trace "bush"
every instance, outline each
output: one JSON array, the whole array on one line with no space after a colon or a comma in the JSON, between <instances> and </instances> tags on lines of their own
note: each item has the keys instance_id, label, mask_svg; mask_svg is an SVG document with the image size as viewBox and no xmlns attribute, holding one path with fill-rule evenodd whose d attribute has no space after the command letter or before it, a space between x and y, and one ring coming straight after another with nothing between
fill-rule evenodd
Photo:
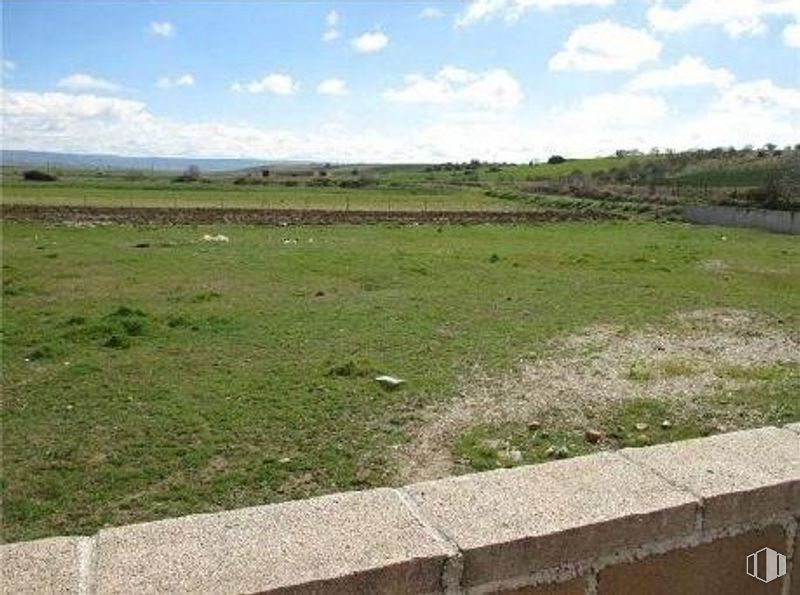
<instances>
[{"instance_id":1,"label":"bush","mask_svg":"<svg viewBox=\"0 0 800 595\"><path fill-rule=\"evenodd\" d=\"M784 183L777 176L772 176L760 187L750 189L745 192L745 198L750 202L756 203L762 207L768 209L774 209L791 208L788 193Z\"/></svg>"},{"instance_id":2,"label":"bush","mask_svg":"<svg viewBox=\"0 0 800 595\"><path fill-rule=\"evenodd\" d=\"M56 176L37 170L30 170L23 172L23 179L27 181L52 182L57 180Z\"/></svg>"},{"instance_id":3,"label":"bush","mask_svg":"<svg viewBox=\"0 0 800 595\"><path fill-rule=\"evenodd\" d=\"M559 164L564 163L568 160L567 159L560 155L553 155L548 159L547 163L550 164Z\"/></svg>"},{"instance_id":4,"label":"bush","mask_svg":"<svg viewBox=\"0 0 800 595\"><path fill-rule=\"evenodd\" d=\"M174 182L193 182L200 181L201 177L199 167L191 165L179 176L173 179Z\"/></svg>"}]
</instances>

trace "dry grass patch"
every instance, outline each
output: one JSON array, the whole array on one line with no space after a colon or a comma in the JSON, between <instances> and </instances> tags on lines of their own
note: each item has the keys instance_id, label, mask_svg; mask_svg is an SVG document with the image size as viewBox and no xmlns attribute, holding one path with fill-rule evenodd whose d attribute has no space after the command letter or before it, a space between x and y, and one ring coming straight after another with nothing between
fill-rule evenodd
<instances>
[{"instance_id":1,"label":"dry grass patch","mask_svg":"<svg viewBox=\"0 0 800 595\"><path fill-rule=\"evenodd\" d=\"M558 411L562 422L576 426L589 424L599 411L638 401L680 402L689 410L711 395L725 395L767 384L787 366L800 365L800 340L797 333L781 328L781 322L756 313L738 310L700 310L676 314L660 324L633 331L614 325L597 325L553 342L546 351L549 355L534 360L522 359L514 369L503 375L488 375L478 369L472 370L456 398L445 405L426 411L423 422L402 454L402 480L411 481L445 476L454 470L453 444L457 436L466 429L488 424L525 424L539 419L547 412Z\"/></svg>"}]
</instances>

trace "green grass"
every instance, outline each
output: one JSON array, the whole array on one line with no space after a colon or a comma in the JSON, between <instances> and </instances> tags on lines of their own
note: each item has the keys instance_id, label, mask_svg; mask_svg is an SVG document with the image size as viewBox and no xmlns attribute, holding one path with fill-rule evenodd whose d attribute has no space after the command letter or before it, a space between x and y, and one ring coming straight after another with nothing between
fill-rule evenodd
<instances>
[{"instance_id":1,"label":"green grass","mask_svg":"<svg viewBox=\"0 0 800 595\"><path fill-rule=\"evenodd\" d=\"M508 370L521 354L541 354L548 340L598 322L612 322L635 328L681 310L720 307L744 308L778 316L787 329L797 329L800 249L793 238L757 232L648 223L556 224L536 226L488 226L174 227L99 226L91 228L6 222L3 227L3 538L12 541L58 534L89 533L100 527L195 512L217 510L392 483L397 478L396 446L407 440L425 406L453 399L458 379L477 363L488 370ZM772 419L796 419L796 404L765 393L727 396L769 413ZM408 380L400 390L385 393L371 377L380 371ZM730 263L725 275L710 274L697 265L710 258ZM229 235L229 245L199 242L205 233ZM676 427L672 436L694 435L695 429ZM534 441L533 453L548 449Z\"/></svg>"},{"instance_id":2,"label":"green grass","mask_svg":"<svg viewBox=\"0 0 800 595\"><path fill-rule=\"evenodd\" d=\"M482 189L438 185L416 188L381 186L356 189L333 187L286 187L282 185L242 186L221 182L206 184L172 184L168 182L118 182L101 184L84 181L76 182L35 183L12 181L4 181L2 202L6 204L29 204L120 207L198 207L363 210L501 210L527 208L485 194Z\"/></svg>"},{"instance_id":3,"label":"green grass","mask_svg":"<svg viewBox=\"0 0 800 595\"><path fill-rule=\"evenodd\" d=\"M737 190L736 201L749 201L747 190L762 185L777 174L789 189L800 183L800 166L795 152L778 156L751 154L732 157L643 156L605 157L569 160L560 164L481 164L336 166L323 171L309 168L290 171L274 169L268 179L242 171L212 173L195 182L174 182L175 174L161 172L97 171L62 168L53 169L56 182L25 182L20 167L2 167L2 203L135 207L198 207L361 210L539 210L544 208L570 211L611 213L627 217L681 219L684 203L731 201L731 191ZM582 174L594 190L606 190L609 195L597 194L595 199L567 194L574 174ZM650 184L671 187L669 201L654 201L650 195ZM563 188L560 196L538 196L537 181Z\"/></svg>"}]
</instances>

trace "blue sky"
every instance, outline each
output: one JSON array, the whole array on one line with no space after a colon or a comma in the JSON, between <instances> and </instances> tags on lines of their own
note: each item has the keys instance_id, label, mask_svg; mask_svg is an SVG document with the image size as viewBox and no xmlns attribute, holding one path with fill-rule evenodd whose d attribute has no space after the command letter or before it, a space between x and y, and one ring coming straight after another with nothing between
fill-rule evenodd
<instances>
[{"instance_id":1,"label":"blue sky","mask_svg":"<svg viewBox=\"0 0 800 595\"><path fill-rule=\"evenodd\" d=\"M434 161L472 158L525 161L558 152L584 157L624 149L800 142L800 0L534 0L275 2L56 2L11 0L3 3L3 135L5 148L141 154L377 161Z\"/></svg>"}]
</instances>

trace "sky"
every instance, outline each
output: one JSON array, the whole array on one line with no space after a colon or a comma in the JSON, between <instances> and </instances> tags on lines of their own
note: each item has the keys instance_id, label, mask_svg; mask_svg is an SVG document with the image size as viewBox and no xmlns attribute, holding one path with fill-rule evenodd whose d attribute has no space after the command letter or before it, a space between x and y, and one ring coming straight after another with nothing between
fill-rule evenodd
<instances>
[{"instance_id":1,"label":"sky","mask_svg":"<svg viewBox=\"0 0 800 595\"><path fill-rule=\"evenodd\" d=\"M582 157L610 154L619 149L685 148L777 144L781 146L800 142L800 0L647 0L253 1L196 2L3 0L2 5L2 148L129 155L321 160L337 162L431 162L480 160L526 162L557 154Z\"/></svg>"}]
</instances>

